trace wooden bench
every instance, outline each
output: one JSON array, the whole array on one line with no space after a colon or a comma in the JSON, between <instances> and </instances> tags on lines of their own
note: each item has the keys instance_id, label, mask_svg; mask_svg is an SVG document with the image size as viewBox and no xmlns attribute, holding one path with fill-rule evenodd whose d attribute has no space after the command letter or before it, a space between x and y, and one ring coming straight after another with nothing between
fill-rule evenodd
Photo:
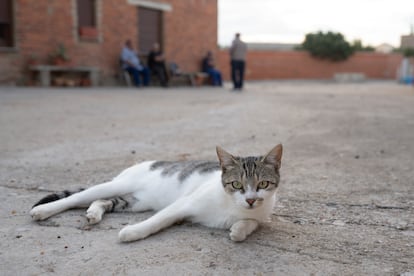
<instances>
[{"instance_id":1,"label":"wooden bench","mask_svg":"<svg viewBox=\"0 0 414 276\"><path fill-rule=\"evenodd\" d=\"M90 81L91 86L99 86L99 69L95 67L83 66L67 66L45 65L36 65L29 68L29 69L34 72L38 73L38 79L42 87L47 87L51 86L51 81L52 77L51 76L52 72L67 73L83 73L87 74Z\"/></svg>"},{"instance_id":2,"label":"wooden bench","mask_svg":"<svg viewBox=\"0 0 414 276\"><path fill-rule=\"evenodd\" d=\"M193 80L194 86L200 86L208 84L212 84L209 82L211 82L210 77L207 73L203 72L195 72L193 78L195 79Z\"/></svg>"},{"instance_id":3,"label":"wooden bench","mask_svg":"<svg viewBox=\"0 0 414 276\"><path fill-rule=\"evenodd\" d=\"M210 81L210 78L208 74L203 72L183 72L176 63L172 62L168 64L168 70L170 81L174 81L174 79L182 79L189 83L192 86L200 86Z\"/></svg>"}]
</instances>

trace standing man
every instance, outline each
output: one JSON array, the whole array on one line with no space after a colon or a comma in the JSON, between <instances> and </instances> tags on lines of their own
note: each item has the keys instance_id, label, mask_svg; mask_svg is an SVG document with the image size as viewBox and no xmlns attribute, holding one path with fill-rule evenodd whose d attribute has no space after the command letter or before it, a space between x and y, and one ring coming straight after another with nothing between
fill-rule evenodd
<instances>
[{"instance_id":1,"label":"standing man","mask_svg":"<svg viewBox=\"0 0 414 276\"><path fill-rule=\"evenodd\" d=\"M240 38L240 33L236 33L235 37L230 48L231 66L231 75L234 87L232 88L235 90L241 90L243 87L243 83L245 67L246 54L247 50L247 45Z\"/></svg>"},{"instance_id":2,"label":"standing man","mask_svg":"<svg viewBox=\"0 0 414 276\"><path fill-rule=\"evenodd\" d=\"M149 69L142 64L139 59L137 52L133 48L131 40L127 40L122 50L121 54L122 68L127 71L133 76L134 82L137 87L141 86L141 81L140 77L142 76L143 85L148 87L150 80L150 73Z\"/></svg>"}]
</instances>

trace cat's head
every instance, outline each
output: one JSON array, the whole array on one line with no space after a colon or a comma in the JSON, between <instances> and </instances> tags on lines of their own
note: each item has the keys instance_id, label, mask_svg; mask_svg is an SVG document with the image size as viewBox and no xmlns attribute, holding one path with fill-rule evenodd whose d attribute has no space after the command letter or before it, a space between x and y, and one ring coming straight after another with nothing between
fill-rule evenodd
<instances>
[{"instance_id":1,"label":"cat's head","mask_svg":"<svg viewBox=\"0 0 414 276\"><path fill-rule=\"evenodd\" d=\"M225 191L230 194L238 205L248 209L253 209L259 207L267 200L269 200L273 197L278 186L280 177L279 170L281 166L282 148L281 143L272 149L269 153L263 156L255 157L237 157L232 155L219 147L216 148L218 157L222 171L222 183Z\"/></svg>"}]
</instances>

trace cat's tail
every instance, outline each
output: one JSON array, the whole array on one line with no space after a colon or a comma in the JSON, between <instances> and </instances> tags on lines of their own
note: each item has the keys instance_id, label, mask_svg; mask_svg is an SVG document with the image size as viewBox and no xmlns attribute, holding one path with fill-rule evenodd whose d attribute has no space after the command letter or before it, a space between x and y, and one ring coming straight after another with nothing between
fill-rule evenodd
<instances>
[{"instance_id":1,"label":"cat's tail","mask_svg":"<svg viewBox=\"0 0 414 276\"><path fill-rule=\"evenodd\" d=\"M41 199L36 203L32 206L32 208L36 207L36 206L52 202L64 198L71 196L71 195L82 191L86 189L83 188L78 189L80 190L74 191L70 191L66 190L58 192L53 193L46 196Z\"/></svg>"}]
</instances>

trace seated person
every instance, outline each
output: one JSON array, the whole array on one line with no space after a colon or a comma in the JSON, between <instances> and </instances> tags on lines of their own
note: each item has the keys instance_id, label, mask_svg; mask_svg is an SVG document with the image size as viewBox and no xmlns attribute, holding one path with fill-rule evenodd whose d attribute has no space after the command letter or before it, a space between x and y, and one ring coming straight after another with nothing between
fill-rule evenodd
<instances>
[{"instance_id":1,"label":"seated person","mask_svg":"<svg viewBox=\"0 0 414 276\"><path fill-rule=\"evenodd\" d=\"M213 55L211 51L208 51L206 56L203 58L202 65L202 71L208 74L209 74L210 77L214 86L222 86L222 79L221 72L215 68L215 65Z\"/></svg>"},{"instance_id":2,"label":"seated person","mask_svg":"<svg viewBox=\"0 0 414 276\"><path fill-rule=\"evenodd\" d=\"M122 66L124 70L127 70L133 77L134 82L137 87L141 86L141 76L142 78L142 82L144 86L148 86L150 81L150 71L146 66L142 65L140 61L136 51L133 49L131 40L127 40L122 50L121 55Z\"/></svg>"},{"instance_id":3,"label":"seated person","mask_svg":"<svg viewBox=\"0 0 414 276\"><path fill-rule=\"evenodd\" d=\"M159 77L160 82L163 87L167 87L168 85L168 77L166 69L165 61L165 57L160 49L160 45L158 43L154 43L152 49L149 54L148 59L148 66L153 74L154 74Z\"/></svg>"}]
</instances>

